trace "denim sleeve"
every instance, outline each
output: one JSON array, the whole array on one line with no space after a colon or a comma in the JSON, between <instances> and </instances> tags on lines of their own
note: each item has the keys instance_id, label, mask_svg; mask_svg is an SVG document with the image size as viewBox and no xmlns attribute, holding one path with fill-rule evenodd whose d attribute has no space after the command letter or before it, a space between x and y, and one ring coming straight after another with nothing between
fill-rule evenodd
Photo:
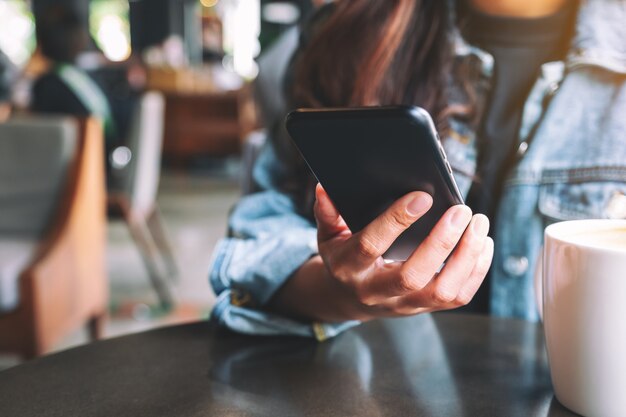
<instances>
[{"instance_id":1,"label":"denim sleeve","mask_svg":"<svg viewBox=\"0 0 626 417\"><path fill-rule=\"evenodd\" d=\"M281 166L271 146L266 146L255 166L254 173L255 181L264 190L241 198L229 218L229 236L219 242L214 252L210 274L210 281L218 300L212 314L212 320L241 333L269 335L287 334L314 337L322 341L359 323L351 322L334 324L314 323L304 323L268 312L263 309L275 293L296 270L309 259L317 254L316 226L298 213L292 199L279 191L276 186L281 176Z\"/></svg>"}]
</instances>

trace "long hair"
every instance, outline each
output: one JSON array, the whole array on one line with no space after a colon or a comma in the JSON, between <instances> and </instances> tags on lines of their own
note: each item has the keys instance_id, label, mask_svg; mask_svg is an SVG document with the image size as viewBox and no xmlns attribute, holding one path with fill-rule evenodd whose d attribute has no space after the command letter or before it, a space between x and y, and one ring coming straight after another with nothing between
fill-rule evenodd
<instances>
[{"instance_id":1,"label":"long hair","mask_svg":"<svg viewBox=\"0 0 626 417\"><path fill-rule=\"evenodd\" d=\"M293 76L287 98L292 107L346 107L380 105L418 105L426 109L433 117L440 131L447 131L448 101L448 87L453 58L451 21L448 0L338 0L322 12L321 22L313 25L309 40L293 61ZM293 181L285 185L285 191L293 195L300 211L310 217L314 194L314 179L291 145L280 151L288 153L282 157L291 168Z\"/></svg>"},{"instance_id":2,"label":"long hair","mask_svg":"<svg viewBox=\"0 0 626 417\"><path fill-rule=\"evenodd\" d=\"M294 78L291 101L295 107L333 107L379 105L420 105L432 114L440 128L445 128L446 95L450 65L453 58L448 0L340 0L335 3L333 13L315 30L309 43L294 64Z\"/></svg>"}]
</instances>

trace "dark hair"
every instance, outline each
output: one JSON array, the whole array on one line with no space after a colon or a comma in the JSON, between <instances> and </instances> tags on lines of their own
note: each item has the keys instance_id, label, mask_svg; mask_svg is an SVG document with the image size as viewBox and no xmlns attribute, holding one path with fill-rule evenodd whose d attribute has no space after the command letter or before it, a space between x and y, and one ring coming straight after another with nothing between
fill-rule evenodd
<instances>
[{"instance_id":1,"label":"dark hair","mask_svg":"<svg viewBox=\"0 0 626 417\"><path fill-rule=\"evenodd\" d=\"M86 47L88 38L88 33L77 13L70 8L60 5L52 5L44 10L36 19L36 38L43 54L48 58L57 62L65 62L70 63L74 61L79 53Z\"/></svg>"},{"instance_id":2,"label":"dark hair","mask_svg":"<svg viewBox=\"0 0 626 417\"><path fill-rule=\"evenodd\" d=\"M313 26L309 42L293 62L294 73L289 94L290 104L294 107L336 107L378 105L418 105L426 109L434 118L440 131L445 133L448 127L447 118L452 112L448 104L448 87L453 60L452 23L448 0L340 0L320 10L323 18L320 24ZM293 181L285 185L285 192L292 194L300 211L311 218L315 180L293 148L278 140L277 151L291 171Z\"/></svg>"},{"instance_id":3,"label":"dark hair","mask_svg":"<svg viewBox=\"0 0 626 417\"><path fill-rule=\"evenodd\" d=\"M335 3L333 12L315 32L308 46L296 61L292 97L292 104L297 107L330 107L376 105L419 105L429 111L437 121L440 128L445 126L445 111L447 107L447 87L453 54L449 2L444 0L342 0Z\"/></svg>"}]
</instances>

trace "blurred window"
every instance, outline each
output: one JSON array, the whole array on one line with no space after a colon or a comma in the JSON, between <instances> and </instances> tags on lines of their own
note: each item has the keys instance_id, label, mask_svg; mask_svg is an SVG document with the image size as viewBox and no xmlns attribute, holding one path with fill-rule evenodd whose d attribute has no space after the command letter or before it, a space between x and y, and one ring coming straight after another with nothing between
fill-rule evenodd
<instances>
[{"instance_id":1,"label":"blurred window","mask_svg":"<svg viewBox=\"0 0 626 417\"><path fill-rule=\"evenodd\" d=\"M130 34L129 13L129 5L127 0L92 0L90 4L90 31L93 38L98 46L109 60L114 61L124 61L130 56L131 52Z\"/></svg>"},{"instance_id":2,"label":"blurred window","mask_svg":"<svg viewBox=\"0 0 626 417\"><path fill-rule=\"evenodd\" d=\"M0 0L0 50L9 57L14 64L20 67L26 64L35 47L34 22L34 18L28 3L24 0Z\"/></svg>"}]
</instances>

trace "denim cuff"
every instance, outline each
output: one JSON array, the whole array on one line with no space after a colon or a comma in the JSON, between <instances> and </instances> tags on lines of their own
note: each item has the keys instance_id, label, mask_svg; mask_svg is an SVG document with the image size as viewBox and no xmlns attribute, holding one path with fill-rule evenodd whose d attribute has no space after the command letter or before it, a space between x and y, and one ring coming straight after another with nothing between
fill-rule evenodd
<instances>
[{"instance_id":1,"label":"denim cuff","mask_svg":"<svg viewBox=\"0 0 626 417\"><path fill-rule=\"evenodd\" d=\"M214 253L210 275L210 282L216 294L220 294L227 289L232 291L238 298L246 300L245 305L258 306L265 305L290 276L311 257L317 254L316 228L308 228L291 231L287 234L251 239L226 238L219 242Z\"/></svg>"},{"instance_id":2,"label":"denim cuff","mask_svg":"<svg viewBox=\"0 0 626 417\"><path fill-rule=\"evenodd\" d=\"M221 293L211 314L211 318L219 324L239 333L254 335L288 335L315 338L319 341L324 341L360 324L360 321L348 321L340 323L303 323L280 315L251 308L241 307L232 304L232 294L229 289Z\"/></svg>"},{"instance_id":3,"label":"denim cuff","mask_svg":"<svg viewBox=\"0 0 626 417\"><path fill-rule=\"evenodd\" d=\"M317 254L317 232L315 228L290 229L288 233L269 234L250 239L226 238L219 242L214 252L210 276L210 281L214 291L218 296L217 301L212 313L212 319L220 324L240 333L262 335L294 335L306 337L313 337L321 341L335 336L345 330L358 325L358 320L340 323L303 323L281 315L268 312L262 310L276 292L295 271L310 258Z\"/></svg>"}]
</instances>

